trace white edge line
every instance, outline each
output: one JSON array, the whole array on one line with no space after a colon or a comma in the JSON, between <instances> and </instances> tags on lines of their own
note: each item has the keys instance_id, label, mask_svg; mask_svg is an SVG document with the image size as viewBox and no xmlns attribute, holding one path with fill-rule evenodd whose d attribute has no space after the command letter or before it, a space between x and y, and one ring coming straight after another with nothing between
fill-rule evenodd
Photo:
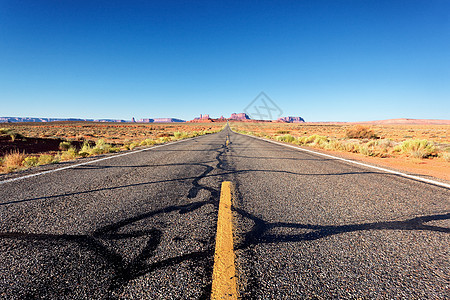
<instances>
[{"instance_id":1,"label":"white edge line","mask_svg":"<svg viewBox=\"0 0 450 300\"><path fill-rule=\"evenodd\" d=\"M338 160L344 161L350 163L363 166L389 173L398 175L412 179L425 182L444 187L450 189L450 184L448 184L441 182L412 175L404 173L375 166L367 164L352 160L346 159L331 155L322 153L307 149L302 148L292 145L286 144L271 140L263 138L250 135L247 135L235 132L236 133L242 135L251 137L257 139L291 148L301 151L307 152Z\"/></svg>"},{"instance_id":2,"label":"white edge line","mask_svg":"<svg viewBox=\"0 0 450 300\"><path fill-rule=\"evenodd\" d=\"M147 148L137 150L115 155L110 156L90 161L81 163L60 168L50 170L32 174L14 178L1 181L0 180L0 185L3 184L20 180L33 177L51 173L59 171L77 167L94 163L114 158L116 158L128 155L146 151L152 150L157 148L182 142L194 139L197 137L191 137L193 138L189 138L176 141L165 144L155 146Z\"/></svg>"}]
</instances>

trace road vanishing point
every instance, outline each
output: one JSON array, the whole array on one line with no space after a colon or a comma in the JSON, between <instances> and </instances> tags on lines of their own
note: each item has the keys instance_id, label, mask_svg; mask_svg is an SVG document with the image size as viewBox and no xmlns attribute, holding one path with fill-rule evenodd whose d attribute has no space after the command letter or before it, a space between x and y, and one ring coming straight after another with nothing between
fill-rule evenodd
<instances>
[{"instance_id":1,"label":"road vanishing point","mask_svg":"<svg viewBox=\"0 0 450 300\"><path fill-rule=\"evenodd\" d=\"M22 173L0 176L0 299L319 299L448 299L450 282L450 189L446 183L422 180L319 154L308 152L233 132L227 125L221 132L136 151L40 167Z\"/></svg>"}]
</instances>

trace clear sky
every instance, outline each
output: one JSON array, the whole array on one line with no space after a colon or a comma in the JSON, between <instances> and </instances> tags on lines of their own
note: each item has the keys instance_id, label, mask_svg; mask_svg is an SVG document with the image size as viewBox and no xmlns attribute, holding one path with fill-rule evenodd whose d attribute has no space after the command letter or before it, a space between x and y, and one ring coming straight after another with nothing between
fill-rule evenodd
<instances>
[{"instance_id":1,"label":"clear sky","mask_svg":"<svg viewBox=\"0 0 450 300\"><path fill-rule=\"evenodd\" d=\"M0 0L0 116L103 118L116 118L120 119L166 117L191 119L201 113L209 113L213 118L241 111L263 90L282 110L284 116L301 116L307 121L363 121L396 118L450 119L450 0L412 0L258 1L214 1L88 0Z\"/></svg>"}]
</instances>

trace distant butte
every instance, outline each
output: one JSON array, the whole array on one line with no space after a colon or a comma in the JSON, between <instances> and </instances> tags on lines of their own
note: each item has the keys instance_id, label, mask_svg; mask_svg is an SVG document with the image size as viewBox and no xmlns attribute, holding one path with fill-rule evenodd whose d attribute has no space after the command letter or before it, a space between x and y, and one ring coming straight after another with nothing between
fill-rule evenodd
<instances>
[{"instance_id":1,"label":"distant butte","mask_svg":"<svg viewBox=\"0 0 450 300\"><path fill-rule=\"evenodd\" d=\"M306 121L301 117L293 117L289 116L291 117L282 117L277 119L278 122L293 123L301 123Z\"/></svg>"},{"instance_id":2,"label":"distant butte","mask_svg":"<svg viewBox=\"0 0 450 300\"><path fill-rule=\"evenodd\" d=\"M137 121L139 123L172 123L187 122L184 120L173 118L155 118L151 119L149 118L145 118Z\"/></svg>"},{"instance_id":3,"label":"distant butte","mask_svg":"<svg viewBox=\"0 0 450 300\"><path fill-rule=\"evenodd\" d=\"M204 122L223 122L229 120L233 121L250 122L275 122L292 123L296 123L305 122L303 118L301 117L293 117L291 116L287 117L283 117L276 120L255 120L250 118L250 116L245 113L232 113L229 119L225 118L222 115L221 117L216 119L212 118L211 118L209 114L200 114L200 116L193 119L193 120L187 122L195 122L199 123Z\"/></svg>"}]
</instances>

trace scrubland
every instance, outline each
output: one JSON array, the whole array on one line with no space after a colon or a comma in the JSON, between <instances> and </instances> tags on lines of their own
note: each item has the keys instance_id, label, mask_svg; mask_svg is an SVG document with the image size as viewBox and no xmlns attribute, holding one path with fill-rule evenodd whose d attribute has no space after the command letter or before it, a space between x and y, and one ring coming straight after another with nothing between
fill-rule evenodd
<instances>
[{"instance_id":1,"label":"scrubland","mask_svg":"<svg viewBox=\"0 0 450 300\"><path fill-rule=\"evenodd\" d=\"M235 122L231 124L233 130L242 133L266 138L288 143L315 148L323 150L351 154L355 157L360 158L389 166L398 167L415 172L422 173L422 169L436 169L438 172L424 172L427 174L449 180L450 176L449 168L450 164L450 125L372 125L350 124L335 124L269 123L243 123Z\"/></svg>"},{"instance_id":2,"label":"scrubland","mask_svg":"<svg viewBox=\"0 0 450 300\"><path fill-rule=\"evenodd\" d=\"M53 122L51 123L5 123L0 125L0 164L0 173L7 173L28 168L35 166L77 159L84 157L130 150L140 147L147 147L168 142L216 132L223 128L224 123L197 123L193 124L185 123L152 124L118 123L72 122Z\"/></svg>"}]
</instances>

